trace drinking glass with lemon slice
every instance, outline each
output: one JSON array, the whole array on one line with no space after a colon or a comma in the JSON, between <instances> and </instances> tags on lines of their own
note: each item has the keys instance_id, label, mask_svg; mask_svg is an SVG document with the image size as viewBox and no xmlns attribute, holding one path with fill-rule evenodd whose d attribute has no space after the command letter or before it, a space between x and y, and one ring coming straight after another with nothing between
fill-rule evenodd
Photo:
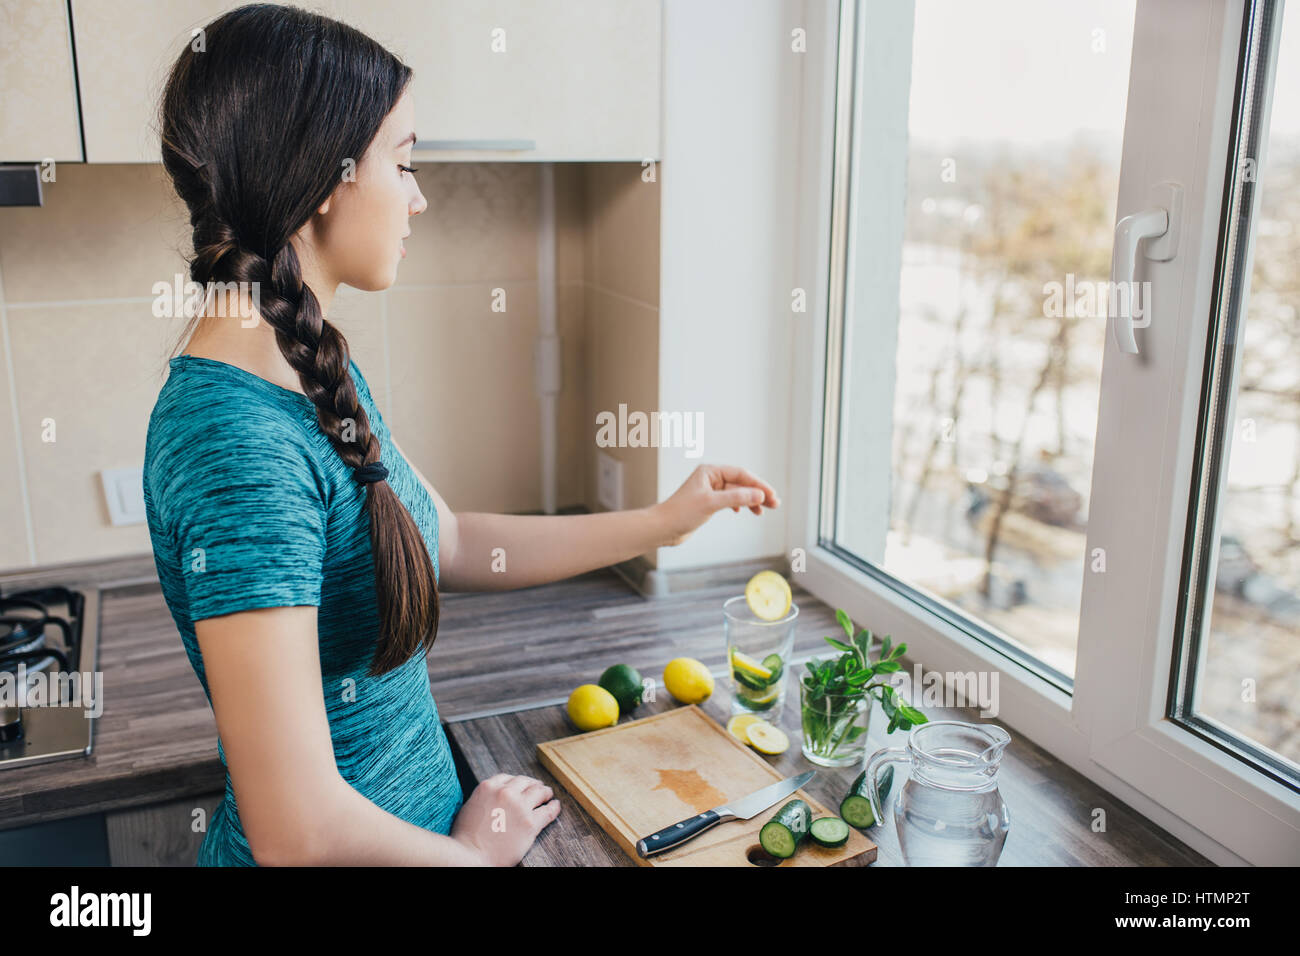
<instances>
[{"instance_id":1,"label":"drinking glass with lemon slice","mask_svg":"<svg viewBox=\"0 0 1300 956\"><path fill-rule=\"evenodd\" d=\"M774 571L766 570L758 573L747 583L744 595L728 599L723 606L732 695L732 714L778 714L783 706L789 661L793 651L798 607L793 604L789 585L783 576Z\"/></svg>"}]
</instances>

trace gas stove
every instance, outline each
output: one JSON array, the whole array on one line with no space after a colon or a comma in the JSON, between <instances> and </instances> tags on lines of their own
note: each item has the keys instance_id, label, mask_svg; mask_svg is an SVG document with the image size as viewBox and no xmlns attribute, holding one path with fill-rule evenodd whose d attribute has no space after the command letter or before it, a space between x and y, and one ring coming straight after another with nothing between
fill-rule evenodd
<instances>
[{"instance_id":1,"label":"gas stove","mask_svg":"<svg viewBox=\"0 0 1300 956\"><path fill-rule=\"evenodd\" d=\"M0 592L0 770L89 754L92 750L94 722L102 711L102 674L97 671L100 592L98 587L71 588L64 585Z\"/></svg>"}]
</instances>

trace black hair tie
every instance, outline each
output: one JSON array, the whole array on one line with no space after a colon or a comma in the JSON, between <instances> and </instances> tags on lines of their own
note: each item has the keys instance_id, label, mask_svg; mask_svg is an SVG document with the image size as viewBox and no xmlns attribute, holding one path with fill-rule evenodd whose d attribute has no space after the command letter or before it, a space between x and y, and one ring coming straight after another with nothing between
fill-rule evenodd
<instances>
[{"instance_id":1,"label":"black hair tie","mask_svg":"<svg viewBox=\"0 0 1300 956\"><path fill-rule=\"evenodd\" d=\"M361 484L370 484L386 479L389 473L387 468L379 461L360 466L354 469L354 479Z\"/></svg>"}]
</instances>

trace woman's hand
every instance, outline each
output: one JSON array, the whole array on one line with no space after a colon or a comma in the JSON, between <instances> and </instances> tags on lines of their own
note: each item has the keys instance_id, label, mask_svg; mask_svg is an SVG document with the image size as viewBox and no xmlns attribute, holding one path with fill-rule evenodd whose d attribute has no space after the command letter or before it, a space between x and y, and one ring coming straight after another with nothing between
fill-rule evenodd
<instances>
[{"instance_id":1,"label":"woman's hand","mask_svg":"<svg viewBox=\"0 0 1300 956\"><path fill-rule=\"evenodd\" d=\"M553 797L552 789L535 778L501 773L487 779L479 784L457 813L450 836L477 853L485 866L513 866L519 863L541 830L559 815L561 802Z\"/></svg>"},{"instance_id":2,"label":"woman's hand","mask_svg":"<svg viewBox=\"0 0 1300 956\"><path fill-rule=\"evenodd\" d=\"M763 506L774 508L779 506L779 500L772 487L743 468L723 465L699 465L671 497L657 505L666 526L667 538L663 544L670 546L680 544L715 512L726 506L737 512L744 506L756 515L761 515Z\"/></svg>"}]
</instances>

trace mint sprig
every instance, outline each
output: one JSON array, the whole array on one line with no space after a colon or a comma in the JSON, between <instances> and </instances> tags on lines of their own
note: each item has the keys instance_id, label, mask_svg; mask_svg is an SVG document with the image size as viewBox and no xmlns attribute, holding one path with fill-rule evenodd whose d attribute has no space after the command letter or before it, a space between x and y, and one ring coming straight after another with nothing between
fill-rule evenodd
<instances>
[{"instance_id":1,"label":"mint sprig","mask_svg":"<svg viewBox=\"0 0 1300 956\"><path fill-rule=\"evenodd\" d=\"M837 608L836 617L845 634L845 642L827 635L823 640L843 653L826 662L815 657L805 664L809 673L804 677L803 724L805 738L813 752L825 757L832 757L840 746L857 738L863 731L862 727L854 726L861 700L868 697L878 699L889 721L887 733L892 734L896 729L910 730L914 725L929 722L923 712L905 702L897 690L881 677L903 668L899 660L905 653L908 646L904 643L894 646L889 635L881 643L875 661L870 660L875 637L866 627L856 631L848 613Z\"/></svg>"}]
</instances>

